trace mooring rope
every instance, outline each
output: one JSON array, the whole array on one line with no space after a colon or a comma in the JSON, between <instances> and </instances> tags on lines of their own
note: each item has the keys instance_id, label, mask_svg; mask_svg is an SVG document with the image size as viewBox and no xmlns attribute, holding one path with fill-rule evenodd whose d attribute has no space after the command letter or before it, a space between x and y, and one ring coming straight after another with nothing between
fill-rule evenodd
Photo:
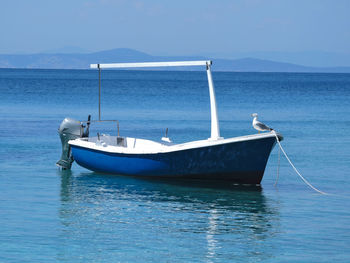
<instances>
[{"instance_id":1,"label":"mooring rope","mask_svg":"<svg viewBox=\"0 0 350 263\"><path fill-rule=\"evenodd\" d=\"M276 188L279 179L279 175L280 165L280 158L281 150L279 147L278 156L278 160L277 173L276 180L274 185Z\"/></svg>"},{"instance_id":2,"label":"mooring rope","mask_svg":"<svg viewBox=\"0 0 350 263\"><path fill-rule=\"evenodd\" d=\"M304 178L296 168L293 164L284 150L280 142L276 132L273 129L274 136L275 134L276 139L281 151L282 151L284 155L294 170L304 182L305 183L311 188L315 191L325 195L329 195L328 194L320 190L315 187ZM279 172L279 167L278 169L278 174ZM277 184L277 181L276 182Z\"/></svg>"}]
</instances>

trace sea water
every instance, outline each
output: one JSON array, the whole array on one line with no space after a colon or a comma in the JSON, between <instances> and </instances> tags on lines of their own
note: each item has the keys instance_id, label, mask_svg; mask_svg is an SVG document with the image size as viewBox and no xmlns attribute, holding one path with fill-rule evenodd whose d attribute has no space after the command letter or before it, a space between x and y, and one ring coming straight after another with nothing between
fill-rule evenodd
<instances>
[{"instance_id":1,"label":"sea water","mask_svg":"<svg viewBox=\"0 0 350 263\"><path fill-rule=\"evenodd\" d=\"M261 186L231 185L218 185L195 181L158 180L94 173L74 164L71 171L61 171L54 165L61 155L61 145L57 132L58 126L66 116L84 121L90 113L93 119L98 119L98 72L93 70L38 70L0 69L0 262L350 262L350 74L236 73L213 72L220 123L221 135L225 138L257 133L251 126L251 113L259 113L259 119L284 135L283 146L298 169L313 185L331 195L321 195L306 186L290 167L285 158L281 157L277 186L278 148L274 149L269 159ZM160 140L168 127L170 137L175 143L210 138L210 114L208 86L205 72L137 71L107 71L102 71L101 106L102 119L119 119L121 135ZM92 124L90 135L99 132L116 135L115 123Z\"/></svg>"}]
</instances>

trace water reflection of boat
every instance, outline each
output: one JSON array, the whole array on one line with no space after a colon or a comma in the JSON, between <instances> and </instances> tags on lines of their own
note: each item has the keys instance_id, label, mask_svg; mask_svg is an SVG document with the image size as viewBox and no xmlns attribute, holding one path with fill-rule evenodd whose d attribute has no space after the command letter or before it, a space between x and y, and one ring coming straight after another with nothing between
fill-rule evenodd
<instances>
[{"instance_id":1,"label":"water reflection of boat","mask_svg":"<svg viewBox=\"0 0 350 263\"><path fill-rule=\"evenodd\" d=\"M170 233L180 233L185 239L190 235L201 236L206 242L206 255L207 259L214 257L220 248L231 245L237 241L246 239L250 242L259 242L273 236L278 229L278 209L275 204L264 196L261 186L234 186L206 184L205 182L193 182L173 180L154 180L120 176L115 180L116 176L91 173L72 175L72 171L61 171L61 201L60 218L63 225L67 227L71 235L82 234L79 228L82 224L89 231L97 231L106 235L116 235L115 239L122 238L124 243L130 241L130 246L135 231L140 231L141 239L146 235L166 235ZM123 234L127 235L127 230L134 233L129 236L117 236L121 233L119 228L123 229ZM260 255L265 253L262 245L257 251Z\"/></svg>"},{"instance_id":2,"label":"water reflection of boat","mask_svg":"<svg viewBox=\"0 0 350 263\"><path fill-rule=\"evenodd\" d=\"M119 198L121 194L125 197L133 198L135 194L139 198L143 198L146 200L152 198L152 201L173 201L181 203L195 203L202 206L215 207L226 209L241 210L241 212L248 211L254 207L253 211L268 213L262 187L259 185L251 185L231 184L199 180L190 180L143 178L139 178L113 175L93 173L81 173L77 176L73 176L70 170L57 171L61 174L61 195L62 201L68 201L77 198L91 198L96 197L103 198ZM116 193L116 196L104 195L104 193ZM118 176L118 180L114 179Z\"/></svg>"}]
</instances>

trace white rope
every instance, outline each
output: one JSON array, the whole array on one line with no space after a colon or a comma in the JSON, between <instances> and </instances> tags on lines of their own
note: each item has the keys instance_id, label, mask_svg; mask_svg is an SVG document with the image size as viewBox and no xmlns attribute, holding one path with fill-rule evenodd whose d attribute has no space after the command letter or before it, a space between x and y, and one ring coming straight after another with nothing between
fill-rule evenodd
<instances>
[{"instance_id":1,"label":"white rope","mask_svg":"<svg viewBox=\"0 0 350 263\"><path fill-rule=\"evenodd\" d=\"M279 179L280 162L281 147L280 149L279 147L278 156L278 160L277 173L276 180L274 186L275 187L276 187Z\"/></svg>"},{"instance_id":2,"label":"white rope","mask_svg":"<svg viewBox=\"0 0 350 263\"><path fill-rule=\"evenodd\" d=\"M293 164L284 150L281 144L275 131L273 129L273 132L276 138L278 144L281 150L288 161L294 170L305 183L311 188L317 192L321 193L322 194L326 195L328 194L316 188L303 177L296 168Z\"/></svg>"}]
</instances>

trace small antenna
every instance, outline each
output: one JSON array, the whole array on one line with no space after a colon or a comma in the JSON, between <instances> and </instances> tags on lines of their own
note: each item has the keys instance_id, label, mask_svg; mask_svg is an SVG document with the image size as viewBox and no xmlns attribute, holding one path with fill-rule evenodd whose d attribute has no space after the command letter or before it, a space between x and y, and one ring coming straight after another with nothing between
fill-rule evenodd
<instances>
[{"instance_id":1,"label":"small antenna","mask_svg":"<svg viewBox=\"0 0 350 263\"><path fill-rule=\"evenodd\" d=\"M161 140L168 143L171 143L171 141L168 137L168 128L166 128L165 137L162 137Z\"/></svg>"},{"instance_id":2,"label":"small antenna","mask_svg":"<svg viewBox=\"0 0 350 263\"><path fill-rule=\"evenodd\" d=\"M117 121L117 136L119 137L120 136L119 129L119 121Z\"/></svg>"}]
</instances>

